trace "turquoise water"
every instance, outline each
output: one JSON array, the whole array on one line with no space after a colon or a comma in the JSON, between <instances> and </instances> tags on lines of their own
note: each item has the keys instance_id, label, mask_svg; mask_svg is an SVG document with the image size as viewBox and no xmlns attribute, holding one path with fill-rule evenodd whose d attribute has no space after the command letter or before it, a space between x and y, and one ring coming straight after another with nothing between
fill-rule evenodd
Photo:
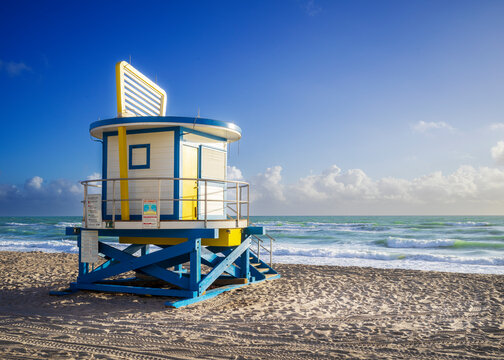
<instances>
[{"instance_id":1,"label":"turquoise water","mask_svg":"<svg viewBox=\"0 0 504 360\"><path fill-rule=\"evenodd\" d=\"M328 265L365 266L478 273L504 274L504 217L456 216L358 217L319 217L294 216L278 217L251 217L251 222L259 226L264 226L276 240L274 247L274 262ZM81 217L0 217L0 250L19 251L77 252L76 242L74 237L64 235L65 226L79 226Z\"/></svg>"}]
</instances>

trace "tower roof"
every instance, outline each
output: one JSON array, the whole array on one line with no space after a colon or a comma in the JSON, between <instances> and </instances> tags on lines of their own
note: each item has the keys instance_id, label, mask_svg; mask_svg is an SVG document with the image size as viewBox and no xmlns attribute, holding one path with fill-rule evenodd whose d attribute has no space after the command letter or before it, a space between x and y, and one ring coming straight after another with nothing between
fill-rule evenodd
<instances>
[{"instance_id":1,"label":"tower roof","mask_svg":"<svg viewBox=\"0 0 504 360\"><path fill-rule=\"evenodd\" d=\"M93 122L90 126L90 134L96 138L102 139L104 132L117 131L119 126L124 126L129 130L153 129L174 126L181 126L222 138L224 141L233 142L241 138L241 128L233 123L223 121L204 118L183 117L171 116L149 116L147 117L129 117L106 119Z\"/></svg>"}]
</instances>

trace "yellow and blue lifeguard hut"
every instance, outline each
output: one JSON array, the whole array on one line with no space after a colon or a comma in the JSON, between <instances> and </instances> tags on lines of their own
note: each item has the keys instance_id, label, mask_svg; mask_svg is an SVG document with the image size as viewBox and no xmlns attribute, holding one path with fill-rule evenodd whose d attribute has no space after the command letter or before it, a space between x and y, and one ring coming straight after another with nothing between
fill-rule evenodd
<instances>
[{"instance_id":1,"label":"yellow and blue lifeguard hut","mask_svg":"<svg viewBox=\"0 0 504 360\"><path fill-rule=\"evenodd\" d=\"M227 180L227 159L229 144L240 139L242 130L233 123L197 117L166 116L167 100L166 92L128 63L123 61L116 64L117 98L118 118L95 121L90 126L90 135L102 142L102 179L82 181L84 188L84 213L82 227L66 228L66 234L77 236L79 249L79 276L67 290L51 292L57 296L81 290L90 290L176 297L181 299L167 302L168 306L179 307L215 296L227 290L280 276L271 266L271 238L262 227L249 227L249 183ZM270 254L269 264L260 258L261 249ZM118 237L118 242L102 241L99 237ZM121 278L122 274L135 270L136 277Z\"/></svg>"}]
</instances>

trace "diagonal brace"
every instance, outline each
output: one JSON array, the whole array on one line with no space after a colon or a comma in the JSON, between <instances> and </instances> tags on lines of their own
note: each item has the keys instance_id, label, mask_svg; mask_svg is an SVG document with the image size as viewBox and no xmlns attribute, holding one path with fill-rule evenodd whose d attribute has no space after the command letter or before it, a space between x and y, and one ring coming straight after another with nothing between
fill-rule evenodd
<instances>
[{"instance_id":1,"label":"diagonal brace","mask_svg":"<svg viewBox=\"0 0 504 360\"><path fill-rule=\"evenodd\" d=\"M200 294L204 292L228 267L230 265L250 246L250 239L246 239L228 255L216 266L211 270L199 284L199 290Z\"/></svg>"},{"instance_id":2,"label":"diagonal brace","mask_svg":"<svg viewBox=\"0 0 504 360\"><path fill-rule=\"evenodd\" d=\"M127 271L140 269L146 273L178 286L187 288L187 280L178 274L172 272L155 265L155 264L174 257L191 252L191 244L187 242L139 257L137 257L127 254L120 250L101 242L99 244L99 251L108 257L120 261L120 263L112 265L106 268L83 275L79 278L79 282L89 283L104 279Z\"/></svg>"},{"instance_id":3,"label":"diagonal brace","mask_svg":"<svg viewBox=\"0 0 504 360\"><path fill-rule=\"evenodd\" d=\"M202 253L201 256L201 262L205 265L209 266L210 267L214 267L220 263L224 257L221 257L214 254L206 254ZM240 277L240 269L238 269L235 265L231 264L226 268L225 272L235 277Z\"/></svg>"},{"instance_id":4,"label":"diagonal brace","mask_svg":"<svg viewBox=\"0 0 504 360\"><path fill-rule=\"evenodd\" d=\"M143 247L145 245L141 245L133 244L131 245L130 245L122 251L125 253L131 254L132 255ZM106 268L114 264L118 263L118 261L110 258L110 257L105 256L106 259L108 259L106 262L94 269L96 270L93 271L98 271Z\"/></svg>"}]
</instances>

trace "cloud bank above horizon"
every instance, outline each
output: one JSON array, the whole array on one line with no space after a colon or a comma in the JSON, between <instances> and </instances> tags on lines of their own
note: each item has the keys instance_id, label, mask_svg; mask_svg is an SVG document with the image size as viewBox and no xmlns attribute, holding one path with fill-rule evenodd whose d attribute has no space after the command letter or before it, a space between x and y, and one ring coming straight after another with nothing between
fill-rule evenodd
<instances>
[{"instance_id":1,"label":"cloud bank above horizon","mask_svg":"<svg viewBox=\"0 0 504 360\"><path fill-rule=\"evenodd\" d=\"M282 181L282 166L268 167L265 172L251 178L251 210L254 215L496 215L504 213L504 170L487 167L476 168L468 165L461 165L454 173L444 174L439 171L409 180L393 177L374 179L369 176L361 169L342 170L335 164L318 174L311 174L299 179L294 183L286 184Z\"/></svg>"},{"instance_id":2,"label":"cloud bank above horizon","mask_svg":"<svg viewBox=\"0 0 504 360\"><path fill-rule=\"evenodd\" d=\"M228 166L228 180L241 180L250 182L251 215L495 215L504 214L504 169L496 167L461 165L454 172L446 174L439 170L410 180L396 177L371 178L363 169L342 169L336 165L331 165L320 173L306 175L291 183L285 183L282 174L283 166L275 165L247 179L238 167ZM46 182L41 176L33 176L25 181L24 185L0 184L0 216L39 215L77 215L81 213L82 187L79 183L63 179ZM504 141L500 141L490 149L490 154L496 165L504 165ZM101 178L99 173L93 173L87 177L88 180Z\"/></svg>"}]
</instances>

